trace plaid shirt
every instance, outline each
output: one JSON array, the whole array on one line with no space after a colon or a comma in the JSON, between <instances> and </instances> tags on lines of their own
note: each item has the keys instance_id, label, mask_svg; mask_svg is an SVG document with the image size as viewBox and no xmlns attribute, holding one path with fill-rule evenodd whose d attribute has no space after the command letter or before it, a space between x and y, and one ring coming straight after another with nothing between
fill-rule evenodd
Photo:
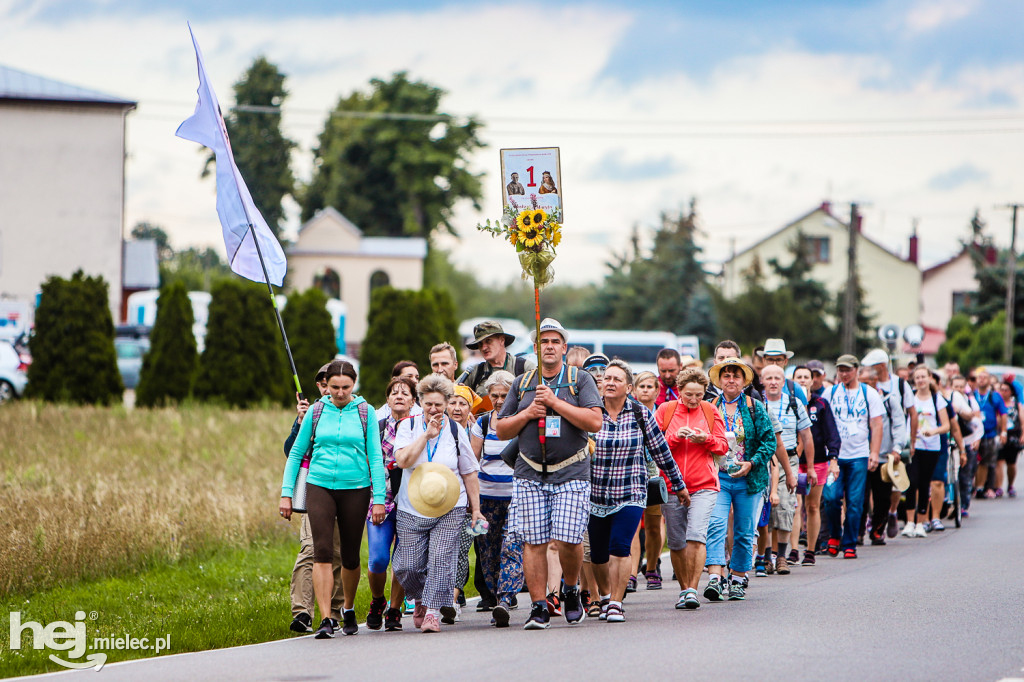
<instances>
[{"instance_id":1,"label":"plaid shirt","mask_svg":"<svg viewBox=\"0 0 1024 682\"><path fill-rule=\"evenodd\" d=\"M597 446L592 458L591 481L591 513L596 516L607 516L626 506L646 507L647 487L649 478L645 462L645 448L644 439L631 407L629 399L619 415L617 421L613 421L604 409L602 429L596 437ZM647 440L654 449L650 454L659 468L666 472L675 490L684 489L682 477L661 431L657 426L654 416L647 407L640 406L647 431Z\"/></svg>"}]
</instances>

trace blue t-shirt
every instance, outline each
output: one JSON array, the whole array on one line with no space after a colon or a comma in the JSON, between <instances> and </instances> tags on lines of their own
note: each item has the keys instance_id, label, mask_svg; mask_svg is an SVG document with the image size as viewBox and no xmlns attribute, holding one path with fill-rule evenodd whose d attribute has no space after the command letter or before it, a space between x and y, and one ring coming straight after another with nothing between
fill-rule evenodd
<instances>
[{"instance_id":1,"label":"blue t-shirt","mask_svg":"<svg viewBox=\"0 0 1024 682\"><path fill-rule=\"evenodd\" d=\"M997 416L1007 414L1007 409L1004 401L997 391L990 389L984 397L976 389L974 396L978 403L983 414L984 422L984 438L991 438L997 436Z\"/></svg>"}]
</instances>

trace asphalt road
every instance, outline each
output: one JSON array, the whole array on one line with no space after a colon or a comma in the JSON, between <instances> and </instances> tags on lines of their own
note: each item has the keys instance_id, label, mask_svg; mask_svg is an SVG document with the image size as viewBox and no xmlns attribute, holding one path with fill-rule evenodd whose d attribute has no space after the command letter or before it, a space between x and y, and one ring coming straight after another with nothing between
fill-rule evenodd
<instances>
[{"instance_id":1,"label":"asphalt road","mask_svg":"<svg viewBox=\"0 0 1024 682\"><path fill-rule=\"evenodd\" d=\"M752 579L746 602L706 603L692 613L673 609L677 590L640 591L625 601L627 623L610 624L591 619L572 629L560 620L547 631L522 631L526 610L513 611L513 627L498 632L489 626L489 614L468 612L461 623L430 636L412 630L409 616L405 633L361 631L358 636L321 640L305 637L252 646L114 664L99 671L69 671L60 675L95 675L104 682L120 680L269 680L292 681L340 679L401 681L506 679L587 680L741 679L780 680L995 680L1024 677L1024 592L1019 578L1024 561L1024 500L977 501L963 529L934 533L925 539L896 538L885 547L863 547L857 561L820 557L817 567L795 567L791 575Z\"/></svg>"}]
</instances>

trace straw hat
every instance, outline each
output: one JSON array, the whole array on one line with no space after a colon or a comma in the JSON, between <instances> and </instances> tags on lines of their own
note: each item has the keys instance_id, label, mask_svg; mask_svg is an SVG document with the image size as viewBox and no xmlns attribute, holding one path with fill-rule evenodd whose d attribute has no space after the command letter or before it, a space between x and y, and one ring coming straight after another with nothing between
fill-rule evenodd
<instances>
[{"instance_id":1,"label":"straw hat","mask_svg":"<svg viewBox=\"0 0 1024 682\"><path fill-rule=\"evenodd\" d=\"M452 510L460 497L461 491L459 483L454 473L447 466L434 462L424 462L415 468L410 478L408 486L408 495L411 503L415 510L426 517L435 518L442 516Z\"/></svg>"},{"instance_id":2,"label":"straw hat","mask_svg":"<svg viewBox=\"0 0 1024 682\"><path fill-rule=\"evenodd\" d=\"M722 370L729 367L737 367L742 370L745 379L744 388L752 383L754 377L753 371L748 365L738 358L727 358L721 362L711 367L708 373L710 381L717 387L721 388L719 377Z\"/></svg>"},{"instance_id":3,"label":"straw hat","mask_svg":"<svg viewBox=\"0 0 1024 682\"><path fill-rule=\"evenodd\" d=\"M887 458L887 461L881 471L881 477L884 482L892 483L900 492L904 492L909 488L910 484L905 465L902 458L896 463L896 456L890 453Z\"/></svg>"}]
</instances>

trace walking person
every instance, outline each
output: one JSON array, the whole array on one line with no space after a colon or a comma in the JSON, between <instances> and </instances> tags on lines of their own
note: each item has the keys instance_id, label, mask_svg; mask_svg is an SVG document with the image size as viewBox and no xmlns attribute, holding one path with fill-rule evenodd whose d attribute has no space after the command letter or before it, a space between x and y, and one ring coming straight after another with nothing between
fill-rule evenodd
<instances>
[{"instance_id":1,"label":"walking person","mask_svg":"<svg viewBox=\"0 0 1024 682\"><path fill-rule=\"evenodd\" d=\"M769 463L776 448L776 437L767 411L763 404L745 395L744 390L754 380L754 372L738 358L728 358L709 369L710 380L721 391L714 404L723 415L728 452L718 465L719 490L708 527L707 561L709 580L703 594L708 601L743 600L749 583L747 575L753 564L755 527L763 494L769 485ZM729 579L725 576L726 558L725 544L731 511L733 536Z\"/></svg>"},{"instance_id":2,"label":"walking person","mask_svg":"<svg viewBox=\"0 0 1024 682\"><path fill-rule=\"evenodd\" d=\"M838 382L826 394L840 434L841 446L838 459L830 465L830 473L835 479L824 491L825 505L830 527L827 553L836 557L841 550L845 559L856 559L860 521L862 516L867 473L876 469L879 465L884 407L877 391L871 391L858 381L859 362L855 356L845 353L836 360ZM845 516L842 508L845 499Z\"/></svg>"},{"instance_id":3,"label":"walking person","mask_svg":"<svg viewBox=\"0 0 1024 682\"><path fill-rule=\"evenodd\" d=\"M309 419L304 419L289 456L283 476L280 506L280 515L290 519L292 512L292 498L297 475L304 456L310 451L306 498L314 549L313 582L315 596L322 620L316 634L317 639L332 638L340 623L330 615L330 602L333 589L332 560L334 528L338 529L341 547L342 577L345 597L342 634L353 635L359 633L353 606L360 575L360 555L366 511L373 499L372 522L378 524L384 521L386 492L384 467L380 440L373 408L362 398L352 394L357 376L354 368L349 362L334 360L325 371L328 394L314 405Z\"/></svg>"},{"instance_id":4,"label":"walking person","mask_svg":"<svg viewBox=\"0 0 1024 682\"><path fill-rule=\"evenodd\" d=\"M662 506L666 525L671 561L680 590L675 607L679 609L696 609L701 605L697 597L697 588L707 557L708 528L720 487L716 458L724 457L729 447L721 414L709 403L702 400L709 382L703 371L691 368L681 371L677 381L680 400L665 402L656 413L658 424L664 433L673 458L682 473L688 496L682 496L672 483L667 489L677 494L676 500L671 497Z\"/></svg>"},{"instance_id":5,"label":"walking person","mask_svg":"<svg viewBox=\"0 0 1024 682\"><path fill-rule=\"evenodd\" d=\"M911 486L907 492L907 523L903 532L906 537L927 537L925 523L929 521L928 514L932 476L938 462L949 455L940 436L949 432L950 426L946 408L948 401L933 389L931 372L926 366L920 365L911 373L915 388L916 406L918 417L918 431L914 446L911 450L910 475Z\"/></svg>"},{"instance_id":6,"label":"walking person","mask_svg":"<svg viewBox=\"0 0 1024 682\"><path fill-rule=\"evenodd\" d=\"M997 498L1002 496L1004 480L1008 497L1013 498L1017 496L1014 486L1017 470L1017 460L1021 444L1021 425L1020 404L1017 399L1013 385L1005 381L998 384L998 392L1003 399L1007 410L1007 438L1005 443L999 450L997 457L995 486Z\"/></svg>"},{"instance_id":7,"label":"walking person","mask_svg":"<svg viewBox=\"0 0 1024 682\"><path fill-rule=\"evenodd\" d=\"M661 553L664 543L662 504L653 504L649 502L644 512L642 527L638 532L643 534L644 550L646 555L644 575L647 590L659 590L662 586L662 577L660 571ZM659 390L658 377L653 372L646 371L636 374L634 378L635 384L634 393L637 401L654 413L657 408L656 401ZM652 477L659 475L657 468L653 461L648 461L648 474ZM641 568L638 555L637 572Z\"/></svg>"},{"instance_id":8,"label":"walking person","mask_svg":"<svg viewBox=\"0 0 1024 682\"><path fill-rule=\"evenodd\" d=\"M977 385L974 396L982 412L984 421L984 434L979 444L979 461L976 476L976 485L979 495L991 499L995 499L994 481L989 478L990 468L994 470L1000 448L1004 446L1007 440L1007 411L1005 403L993 385L993 378L985 367L979 367L973 373L976 377Z\"/></svg>"},{"instance_id":9,"label":"walking person","mask_svg":"<svg viewBox=\"0 0 1024 682\"><path fill-rule=\"evenodd\" d=\"M648 483L646 456L650 456L661 470L665 472L681 504L688 504L690 499L678 467L651 411L628 397L633 385L632 371L622 360L612 360L607 367L604 379L604 407L602 427L598 433L591 471L590 514L588 526L593 568L600 597L601 619L610 622L625 622L625 615L622 603L630 576L631 546L647 501Z\"/></svg>"},{"instance_id":10,"label":"walking person","mask_svg":"<svg viewBox=\"0 0 1024 682\"><path fill-rule=\"evenodd\" d=\"M397 520L398 548L394 561L394 573L415 603L413 625L425 633L440 632L442 618L453 623L456 612L454 605L455 574L460 535L464 534L467 507L473 522L484 521L479 505L478 464L471 448L467 432L446 415L448 404L454 394L453 383L441 374L431 374L419 382L417 389L423 414L403 421L397 432L395 444L396 463L403 471L403 481L399 491Z\"/></svg>"},{"instance_id":11,"label":"walking person","mask_svg":"<svg viewBox=\"0 0 1024 682\"><path fill-rule=\"evenodd\" d=\"M907 416L903 409L902 395L897 392L887 392L878 385L878 373L873 365L860 367L859 376L860 382L877 391L883 402L882 440L880 446L880 461L878 467L868 472L865 499L870 499L872 508L871 517L870 543L874 546L884 545L889 523L889 512L891 495L893 491L893 482L882 475L890 459L894 466L903 460L904 451L910 441L907 426ZM866 528L866 520L861 521L861 536ZM861 519L866 519L866 513Z\"/></svg>"},{"instance_id":12,"label":"walking person","mask_svg":"<svg viewBox=\"0 0 1024 682\"><path fill-rule=\"evenodd\" d=\"M455 616L450 621L442 617L442 623L453 624L461 619L461 610L467 604L464 591L469 579L469 550L474 544L474 537L469 531L472 525L472 520L467 512L465 527L467 531L460 535L455 585ZM482 403L482 399L467 386L460 384L454 384L454 394L448 403L447 414L467 435L471 433L473 411ZM487 594L481 594L481 599L493 603L493 595Z\"/></svg>"},{"instance_id":13,"label":"walking person","mask_svg":"<svg viewBox=\"0 0 1024 682\"><path fill-rule=\"evenodd\" d=\"M387 569L397 548L397 496L402 480L402 471L397 465L394 452L398 425L409 416L415 403L416 386L410 378L394 377L388 384L385 393L390 413L378 422L384 466L387 473L384 521L378 524L372 522L372 508L368 511L366 524L368 552L368 568L367 575L371 593L371 600L366 621L368 629L379 630L383 624L386 631L400 631L405 593L401 583L392 576L390 608L384 594L387 578Z\"/></svg>"},{"instance_id":14,"label":"walking person","mask_svg":"<svg viewBox=\"0 0 1024 682\"><path fill-rule=\"evenodd\" d=\"M484 360L459 376L456 382L467 386L479 395L483 395L483 386L493 371L504 370L516 376L536 368L536 363L531 359L513 355L506 350L515 342L515 336L504 332L500 323L488 320L476 325L473 330L474 339L466 344L467 349L479 350Z\"/></svg>"},{"instance_id":15,"label":"walking person","mask_svg":"<svg viewBox=\"0 0 1024 682\"><path fill-rule=\"evenodd\" d=\"M588 432L598 432L602 425L602 403L593 377L577 368L566 366L563 360L568 344L568 333L555 319L547 318L541 324L537 342L541 366L537 371L523 374L509 393L496 424L498 438L505 440L518 436L520 453L514 468L513 491L517 528L525 541L524 568L533 608L524 629L547 629L550 619L546 596L548 542L555 540L566 587L563 611L568 624L578 623L585 617L578 586L583 554L582 542L590 512L590 450ZM538 422L542 418L545 423L542 442Z\"/></svg>"}]
</instances>

